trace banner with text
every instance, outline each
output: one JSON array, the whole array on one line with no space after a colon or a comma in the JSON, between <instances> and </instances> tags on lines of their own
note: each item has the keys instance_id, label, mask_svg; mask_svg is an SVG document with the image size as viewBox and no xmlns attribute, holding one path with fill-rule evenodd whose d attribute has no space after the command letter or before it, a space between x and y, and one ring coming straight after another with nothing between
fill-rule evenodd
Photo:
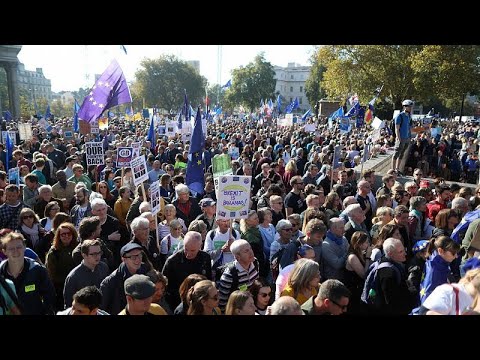
<instances>
[{"instance_id":1,"label":"banner with text","mask_svg":"<svg viewBox=\"0 0 480 360\"><path fill-rule=\"evenodd\" d=\"M104 165L104 154L103 143L101 142L87 142L85 144L86 158L87 166L94 165Z\"/></svg>"},{"instance_id":2,"label":"banner with text","mask_svg":"<svg viewBox=\"0 0 480 360\"><path fill-rule=\"evenodd\" d=\"M143 154L142 156L134 158L131 162L130 164L132 169L134 180L134 185L137 186L146 180L148 180L148 176L146 164L145 157Z\"/></svg>"},{"instance_id":3,"label":"banner with text","mask_svg":"<svg viewBox=\"0 0 480 360\"><path fill-rule=\"evenodd\" d=\"M251 176L220 176L218 184L219 188L218 192L217 211L217 219L236 219L247 218L249 210L251 186Z\"/></svg>"}]
</instances>

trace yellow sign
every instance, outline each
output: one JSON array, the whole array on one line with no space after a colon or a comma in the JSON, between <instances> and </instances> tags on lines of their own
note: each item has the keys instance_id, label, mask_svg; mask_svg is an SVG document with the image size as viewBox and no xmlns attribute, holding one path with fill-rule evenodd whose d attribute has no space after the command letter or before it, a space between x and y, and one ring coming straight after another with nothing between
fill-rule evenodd
<instances>
[{"instance_id":1,"label":"yellow sign","mask_svg":"<svg viewBox=\"0 0 480 360\"><path fill-rule=\"evenodd\" d=\"M31 284L33 285L26 285L25 287L25 291L26 293L30 292L35 291L35 284Z\"/></svg>"}]
</instances>

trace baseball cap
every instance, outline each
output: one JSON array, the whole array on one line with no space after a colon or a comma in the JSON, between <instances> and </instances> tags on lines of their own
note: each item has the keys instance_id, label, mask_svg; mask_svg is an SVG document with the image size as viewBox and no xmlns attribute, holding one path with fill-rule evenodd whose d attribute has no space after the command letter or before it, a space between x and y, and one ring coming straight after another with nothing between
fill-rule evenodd
<instances>
[{"instance_id":1,"label":"baseball cap","mask_svg":"<svg viewBox=\"0 0 480 360\"><path fill-rule=\"evenodd\" d=\"M145 299L154 295L155 291L155 284L150 280L148 276L139 274L135 274L125 280L124 284L124 288L125 294L131 296L136 299L141 300Z\"/></svg>"},{"instance_id":2,"label":"baseball cap","mask_svg":"<svg viewBox=\"0 0 480 360\"><path fill-rule=\"evenodd\" d=\"M429 241L427 240L420 240L416 242L412 249L413 253L416 254L421 251L425 249L426 249L427 245L428 247Z\"/></svg>"},{"instance_id":3,"label":"baseball cap","mask_svg":"<svg viewBox=\"0 0 480 360\"><path fill-rule=\"evenodd\" d=\"M200 206L203 207L212 206L216 204L216 203L213 199L209 198L205 198L200 201Z\"/></svg>"},{"instance_id":4,"label":"baseball cap","mask_svg":"<svg viewBox=\"0 0 480 360\"><path fill-rule=\"evenodd\" d=\"M120 253L122 257L129 252L136 249L142 250L142 246L136 243L129 242L121 248Z\"/></svg>"}]
</instances>

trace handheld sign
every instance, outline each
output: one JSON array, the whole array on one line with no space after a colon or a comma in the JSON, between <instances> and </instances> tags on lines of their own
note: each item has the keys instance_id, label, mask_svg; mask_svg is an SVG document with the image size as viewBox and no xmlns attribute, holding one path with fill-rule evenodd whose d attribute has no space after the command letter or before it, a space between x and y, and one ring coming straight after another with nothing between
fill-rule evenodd
<instances>
[{"instance_id":1,"label":"handheld sign","mask_svg":"<svg viewBox=\"0 0 480 360\"><path fill-rule=\"evenodd\" d=\"M9 183L12 184L16 184L18 187L20 183L20 178L19 169L20 168L17 167L9 169L8 173Z\"/></svg>"},{"instance_id":2,"label":"handheld sign","mask_svg":"<svg viewBox=\"0 0 480 360\"><path fill-rule=\"evenodd\" d=\"M219 180L219 185L217 207L217 219L236 219L247 218L248 216L250 202L251 182L251 176L222 176L218 178Z\"/></svg>"},{"instance_id":3,"label":"handheld sign","mask_svg":"<svg viewBox=\"0 0 480 360\"><path fill-rule=\"evenodd\" d=\"M103 143L101 142L87 142L86 144L85 142L86 158L87 166L94 165L104 165L104 154Z\"/></svg>"},{"instance_id":4,"label":"handheld sign","mask_svg":"<svg viewBox=\"0 0 480 360\"><path fill-rule=\"evenodd\" d=\"M152 208L151 212L155 215L160 211L160 188L159 183L160 182L156 181L151 184L150 189L150 200L151 208Z\"/></svg>"},{"instance_id":5,"label":"handheld sign","mask_svg":"<svg viewBox=\"0 0 480 360\"><path fill-rule=\"evenodd\" d=\"M134 185L137 186L146 180L148 180L148 175L146 165L145 157L143 154L142 156L134 158L130 163L130 167L131 166L134 179Z\"/></svg>"},{"instance_id":6,"label":"handheld sign","mask_svg":"<svg viewBox=\"0 0 480 360\"><path fill-rule=\"evenodd\" d=\"M133 148L131 147L118 147L117 150L117 167L130 167L130 165L133 155Z\"/></svg>"}]
</instances>

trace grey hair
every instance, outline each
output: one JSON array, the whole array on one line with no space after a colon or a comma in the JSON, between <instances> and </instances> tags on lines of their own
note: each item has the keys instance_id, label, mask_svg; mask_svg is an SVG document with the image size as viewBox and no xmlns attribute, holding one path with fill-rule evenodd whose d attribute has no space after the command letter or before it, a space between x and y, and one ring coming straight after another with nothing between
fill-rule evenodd
<instances>
[{"instance_id":1,"label":"grey hair","mask_svg":"<svg viewBox=\"0 0 480 360\"><path fill-rule=\"evenodd\" d=\"M345 223L343 219L336 217L330 219L330 228L338 226L341 224L342 227L344 227Z\"/></svg>"},{"instance_id":2,"label":"grey hair","mask_svg":"<svg viewBox=\"0 0 480 360\"><path fill-rule=\"evenodd\" d=\"M92 204L93 200L98 199L103 199L103 197L100 193L92 191L92 192L89 197L90 204L91 202Z\"/></svg>"},{"instance_id":3,"label":"grey hair","mask_svg":"<svg viewBox=\"0 0 480 360\"><path fill-rule=\"evenodd\" d=\"M149 202L148 201L144 201L140 204L139 209L140 213L146 212L147 211L151 211L151 206Z\"/></svg>"},{"instance_id":4,"label":"grey hair","mask_svg":"<svg viewBox=\"0 0 480 360\"><path fill-rule=\"evenodd\" d=\"M358 203L358 202L354 196L347 196L343 201L343 206L345 209L348 205L352 205L350 204L349 203L353 200L356 202L354 203Z\"/></svg>"},{"instance_id":5,"label":"grey hair","mask_svg":"<svg viewBox=\"0 0 480 360\"><path fill-rule=\"evenodd\" d=\"M46 190L50 190L48 191L52 192L52 187L49 185L43 185L39 187L38 190L39 194L45 191Z\"/></svg>"},{"instance_id":6,"label":"grey hair","mask_svg":"<svg viewBox=\"0 0 480 360\"><path fill-rule=\"evenodd\" d=\"M383 216L389 214L393 219L394 215L394 211L391 207L383 206L379 208L378 208L376 212L376 216Z\"/></svg>"},{"instance_id":7,"label":"grey hair","mask_svg":"<svg viewBox=\"0 0 480 360\"><path fill-rule=\"evenodd\" d=\"M230 250L234 256L240 255L240 253L244 247L245 248L246 246L250 246L250 245L247 241L243 239L238 239L240 240L235 240L230 246Z\"/></svg>"},{"instance_id":8,"label":"grey hair","mask_svg":"<svg viewBox=\"0 0 480 360\"><path fill-rule=\"evenodd\" d=\"M336 302L340 302L342 297L346 297L351 298L351 293L347 287L340 281L335 279L328 279L321 284L318 294L318 298L323 300L328 298Z\"/></svg>"},{"instance_id":9,"label":"grey hair","mask_svg":"<svg viewBox=\"0 0 480 360\"><path fill-rule=\"evenodd\" d=\"M362 210L360 204L351 204L346 207L345 212L348 217L351 218L352 215L355 211Z\"/></svg>"},{"instance_id":10,"label":"grey hair","mask_svg":"<svg viewBox=\"0 0 480 360\"><path fill-rule=\"evenodd\" d=\"M398 243L402 244L401 240L393 238L389 238L385 240L383 244L383 248L384 254L386 254L388 256L395 251L395 249Z\"/></svg>"},{"instance_id":11,"label":"grey hair","mask_svg":"<svg viewBox=\"0 0 480 360\"><path fill-rule=\"evenodd\" d=\"M149 220L145 218L141 217L136 217L132 222L130 226L132 233L136 233L134 232L141 227L148 228L149 228Z\"/></svg>"},{"instance_id":12,"label":"grey hair","mask_svg":"<svg viewBox=\"0 0 480 360\"><path fill-rule=\"evenodd\" d=\"M178 184L175 188L176 194L178 195L184 193L189 193L189 189L187 185L183 184Z\"/></svg>"},{"instance_id":13,"label":"grey hair","mask_svg":"<svg viewBox=\"0 0 480 360\"><path fill-rule=\"evenodd\" d=\"M404 188L405 190L409 188L409 187L416 186L417 186L415 182L413 181L409 181L404 184Z\"/></svg>"},{"instance_id":14,"label":"grey hair","mask_svg":"<svg viewBox=\"0 0 480 360\"><path fill-rule=\"evenodd\" d=\"M282 296L275 301L272 305L270 311L270 315L303 315L300 305L296 299L290 296Z\"/></svg>"},{"instance_id":15,"label":"grey hair","mask_svg":"<svg viewBox=\"0 0 480 360\"><path fill-rule=\"evenodd\" d=\"M277 232L278 232L283 229L287 227L287 228L291 228L292 226L292 225L288 220L282 219L280 220L279 220L275 228Z\"/></svg>"},{"instance_id":16,"label":"grey hair","mask_svg":"<svg viewBox=\"0 0 480 360\"><path fill-rule=\"evenodd\" d=\"M203 240L201 235L199 232L195 231L189 231L185 234L184 241L184 249L189 243L193 242L197 242L201 244Z\"/></svg>"},{"instance_id":17,"label":"grey hair","mask_svg":"<svg viewBox=\"0 0 480 360\"><path fill-rule=\"evenodd\" d=\"M149 211L141 213L139 217L148 219L150 216L154 217L154 214L152 212Z\"/></svg>"},{"instance_id":18,"label":"grey hair","mask_svg":"<svg viewBox=\"0 0 480 360\"><path fill-rule=\"evenodd\" d=\"M176 212L176 209L174 205L172 204L168 204L165 206L165 210L170 209L174 209Z\"/></svg>"},{"instance_id":19,"label":"grey hair","mask_svg":"<svg viewBox=\"0 0 480 360\"><path fill-rule=\"evenodd\" d=\"M104 199L102 198L94 198L91 202L91 208L93 209L100 205L108 207L106 206L108 206Z\"/></svg>"},{"instance_id":20,"label":"grey hair","mask_svg":"<svg viewBox=\"0 0 480 360\"><path fill-rule=\"evenodd\" d=\"M422 196L413 196L410 200L410 211L415 210L413 209L418 209L420 205L425 204L427 203L427 199Z\"/></svg>"},{"instance_id":21,"label":"grey hair","mask_svg":"<svg viewBox=\"0 0 480 360\"><path fill-rule=\"evenodd\" d=\"M461 197L457 197L452 200L451 208L454 209L456 209L466 207L468 207L468 202L465 198Z\"/></svg>"}]
</instances>

